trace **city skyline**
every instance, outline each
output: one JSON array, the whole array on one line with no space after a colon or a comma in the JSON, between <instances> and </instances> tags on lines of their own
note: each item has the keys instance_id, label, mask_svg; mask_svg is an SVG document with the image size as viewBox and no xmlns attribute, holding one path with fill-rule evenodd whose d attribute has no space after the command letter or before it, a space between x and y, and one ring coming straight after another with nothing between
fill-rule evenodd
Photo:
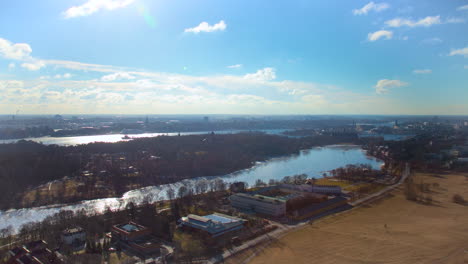
<instances>
[{"instance_id":1,"label":"city skyline","mask_svg":"<svg viewBox=\"0 0 468 264\"><path fill-rule=\"evenodd\" d=\"M468 106L464 99L468 98L468 38L467 29L468 1L437 1L321 1L249 2L205 1L197 2L133 0L77 0L65 2L48 0L39 2L21 1L1 3L0 15L0 114L13 114L18 111L24 114L309 114L387 114L468 115Z\"/></svg>"}]
</instances>

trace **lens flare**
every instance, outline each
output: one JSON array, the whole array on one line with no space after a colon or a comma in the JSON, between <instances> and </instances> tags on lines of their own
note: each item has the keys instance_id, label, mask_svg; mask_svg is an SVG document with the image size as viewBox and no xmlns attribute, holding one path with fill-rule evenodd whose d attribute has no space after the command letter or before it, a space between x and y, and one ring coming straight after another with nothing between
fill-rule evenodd
<instances>
[{"instance_id":1,"label":"lens flare","mask_svg":"<svg viewBox=\"0 0 468 264\"><path fill-rule=\"evenodd\" d=\"M148 25L153 28L157 27L156 26L156 21L154 17L152 16L147 8L141 5L139 7L138 5L138 10L139 14L143 16L143 18Z\"/></svg>"}]
</instances>

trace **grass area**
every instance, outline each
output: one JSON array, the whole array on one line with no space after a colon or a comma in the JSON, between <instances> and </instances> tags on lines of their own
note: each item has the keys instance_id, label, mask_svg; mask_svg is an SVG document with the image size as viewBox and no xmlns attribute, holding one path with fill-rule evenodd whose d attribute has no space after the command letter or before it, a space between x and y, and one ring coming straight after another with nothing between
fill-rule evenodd
<instances>
[{"instance_id":1,"label":"grass area","mask_svg":"<svg viewBox=\"0 0 468 264\"><path fill-rule=\"evenodd\" d=\"M251 263L255 264L278 263L309 263L312 259L318 263L453 263L468 263L468 227L465 223L468 218L468 206L457 204L452 201L453 194L458 193L464 197L468 197L468 181L465 175L453 173L442 176L422 173L418 173L413 177L416 182L422 181L433 186L429 192L433 199L432 205L406 200L402 185L387 196L371 204L354 209L341 214L331 216L318 221L299 230L290 233L280 239L254 258Z\"/></svg>"}]
</instances>

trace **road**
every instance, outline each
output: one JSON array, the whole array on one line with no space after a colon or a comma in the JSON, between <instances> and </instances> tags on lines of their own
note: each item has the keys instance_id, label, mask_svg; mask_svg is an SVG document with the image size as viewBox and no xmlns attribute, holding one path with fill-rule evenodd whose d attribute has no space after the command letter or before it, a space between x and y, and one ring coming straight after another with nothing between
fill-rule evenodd
<instances>
[{"instance_id":1,"label":"road","mask_svg":"<svg viewBox=\"0 0 468 264\"><path fill-rule=\"evenodd\" d=\"M246 249L257 245L264 242L270 242L277 238L282 234L295 228L291 227L285 225L277 224L278 228L273 231L246 242L241 245L225 251L220 255L213 257L205 263L212 264L219 263L232 256Z\"/></svg>"},{"instance_id":2,"label":"road","mask_svg":"<svg viewBox=\"0 0 468 264\"><path fill-rule=\"evenodd\" d=\"M210 259L205 263L212 264L219 263L232 256L248 248L256 246L263 242L267 242L265 246L266 246L271 242L288 233L303 226L309 222L307 221L292 226L278 224L278 229L249 241L248 241L241 245L232 249L224 251L223 254L217 256ZM379 191L363 198L349 203L351 206L355 207L363 204L379 197L391 191L400 185L409 177L410 173L410 167L408 163L406 163L404 173L403 171L402 176L398 182ZM255 256L254 254L243 263L247 263L251 258Z\"/></svg>"},{"instance_id":3,"label":"road","mask_svg":"<svg viewBox=\"0 0 468 264\"><path fill-rule=\"evenodd\" d=\"M410 167L408 163L406 163L404 173L403 171L402 176L400 179L397 183L390 186L388 186L377 192L372 194L365 197L349 203L351 205L354 207L362 204L372 200L383 195L399 186L401 184L409 177L410 173Z\"/></svg>"}]
</instances>

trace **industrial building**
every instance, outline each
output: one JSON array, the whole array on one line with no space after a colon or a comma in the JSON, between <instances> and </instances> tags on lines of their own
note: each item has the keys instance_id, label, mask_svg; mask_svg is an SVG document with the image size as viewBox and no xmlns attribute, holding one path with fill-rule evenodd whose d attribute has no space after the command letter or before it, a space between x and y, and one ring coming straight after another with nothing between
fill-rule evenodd
<instances>
[{"instance_id":1,"label":"industrial building","mask_svg":"<svg viewBox=\"0 0 468 264\"><path fill-rule=\"evenodd\" d=\"M279 184L281 185L271 186L247 193L238 193L230 196L231 206L245 212L250 212L277 217L283 216L287 216L294 219L303 219L340 206L347 203L347 199L341 197L341 188L338 186L310 185L305 184L301 185L285 184Z\"/></svg>"},{"instance_id":2,"label":"industrial building","mask_svg":"<svg viewBox=\"0 0 468 264\"><path fill-rule=\"evenodd\" d=\"M72 246L77 246L82 245L85 243L86 237L86 232L80 227L75 227L73 228L69 228L64 230L61 235L61 239L63 243Z\"/></svg>"},{"instance_id":3,"label":"industrial building","mask_svg":"<svg viewBox=\"0 0 468 264\"><path fill-rule=\"evenodd\" d=\"M275 216L280 216L286 214L286 205L287 199L276 198L257 194L237 193L229 197L232 207L245 211L250 211L261 214Z\"/></svg>"},{"instance_id":4,"label":"industrial building","mask_svg":"<svg viewBox=\"0 0 468 264\"><path fill-rule=\"evenodd\" d=\"M239 218L223 214L218 213L214 213L209 215L201 216L190 214L185 217L182 217L179 221L179 226L184 229L189 230L197 231L208 235L212 237L217 237L230 232L242 229L246 220Z\"/></svg>"},{"instance_id":5,"label":"industrial building","mask_svg":"<svg viewBox=\"0 0 468 264\"><path fill-rule=\"evenodd\" d=\"M314 185L304 184L300 185L286 184L282 184L278 186L281 188L289 189L306 192L323 194L332 195L341 195L342 191L340 186L328 185Z\"/></svg>"},{"instance_id":6,"label":"industrial building","mask_svg":"<svg viewBox=\"0 0 468 264\"><path fill-rule=\"evenodd\" d=\"M113 237L115 237L121 240L126 241L133 241L150 234L152 232L146 227L133 222L123 224L115 225L112 227L112 231Z\"/></svg>"},{"instance_id":7,"label":"industrial building","mask_svg":"<svg viewBox=\"0 0 468 264\"><path fill-rule=\"evenodd\" d=\"M114 225L112 228L112 238L117 240L118 243L128 250L138 255L142 256L146 256L150 255L159 254L161 245L158 241L151 236L151 230L144 226L138 224L134 222L129 222L129 223Z\"/></svg>"},{"instance_id":8,"label":"industrial building","mask_svg":"<svg viewBox=\"0 0 468 264\"><path fill-rule=\"evenodd\" d=\"M345 205L349 202L346 198L339 196L338 196L327 200L321 203L315 204L301 208L301 209L293 211L292 214L292 218L296 220L303 220L307 218L313 217L318 215Z\"/></svg>"},{"instance_id":9,"label":"industrial building","mask_svg":"<svg viewBox=\"0 0 468 264\"><path fill-rule=\"evenodd\" d=\"M18 264L30 264L28 263L37 264L59 264L64 263L57 253L52 251L48 248L48 244L43 240L39 240L33 241L27 243L21 247L16 247L10 250L9 251L9 260L5 263Z\"/></svg>"}]
</instances>

